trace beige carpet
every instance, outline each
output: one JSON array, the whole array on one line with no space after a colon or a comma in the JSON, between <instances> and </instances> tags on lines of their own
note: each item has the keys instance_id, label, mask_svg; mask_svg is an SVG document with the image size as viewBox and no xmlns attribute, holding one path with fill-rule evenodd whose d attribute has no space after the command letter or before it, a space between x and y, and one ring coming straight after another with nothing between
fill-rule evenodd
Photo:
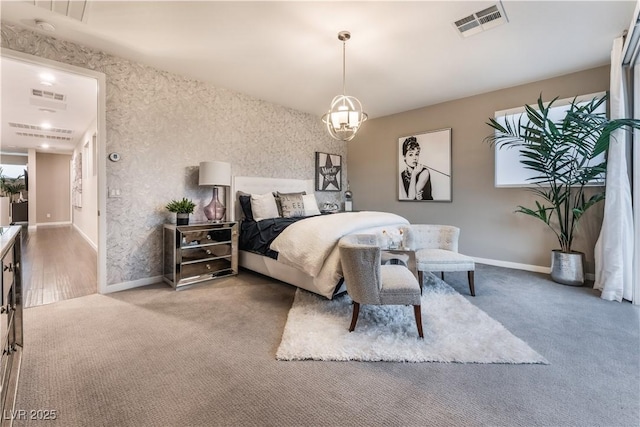
<instances>
[{"instance_id":1,"label":"beige carpet","mask_svg":"<svg viewBox=\"0 0 640 427\"><path fill-rule=\"evenodd\" d=\"M467 296L466 274L447 274L448 282L462 297L491 316L549 360L550 365L280 361L275 358L296 289L273 280L242 271L239 276L176 292L164 284L106 295L94 295L25 310L25 347L16 410L57 410L57 421L16 421L13 426L116 427L215 426L471 426L638 426L640 407L638 307L600 300L592 289L568 287L549 282L547 275L476 265L476 298Z\"/></svg>"}]
</instances>

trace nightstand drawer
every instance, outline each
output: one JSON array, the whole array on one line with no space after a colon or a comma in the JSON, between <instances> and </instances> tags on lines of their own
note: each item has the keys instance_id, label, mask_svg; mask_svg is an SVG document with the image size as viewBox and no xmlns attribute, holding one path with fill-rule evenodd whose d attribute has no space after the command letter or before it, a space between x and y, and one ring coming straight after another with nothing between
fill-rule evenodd
<instances>
[{"instance_id":1,"label":"nightstand drawer","mask_svg":"<svg viewBox=\"0 0 640 427\"><path fill-rule=\"evenodd\" d=\"M193 231L186 231L182 233L183 237L181 244L181 247L187 247L195 245L203 245L212 243L229 242L232 240L232 228L223 228L221 229L216 229Z\"/></svg>"},{"instance_id":2,"label":"nightstand drawer","mask_svg":"<svg viewBox=\"0 0 640 427\"><path fill-rule=\"evenodd\" d=\"M225 270L231 270L232 267L231 258L223 258L181 265L181 277L185 279L206 274L216 273Z\"/></svg>"},{"instance_id":3,"label":"nightstand drawer","mask_svg":"<svg viewBox=\"0 0 640 427\"><path fill-rule=\"evenodd\" d=\"M206 246L202 246L190 248L182 248L180 252L181 258L181 262L186 262L202 260L219 257L228 256L232 254L232 247L231 243L225 243L221 244L215 244Z\"/></svg>"}]
</instances>

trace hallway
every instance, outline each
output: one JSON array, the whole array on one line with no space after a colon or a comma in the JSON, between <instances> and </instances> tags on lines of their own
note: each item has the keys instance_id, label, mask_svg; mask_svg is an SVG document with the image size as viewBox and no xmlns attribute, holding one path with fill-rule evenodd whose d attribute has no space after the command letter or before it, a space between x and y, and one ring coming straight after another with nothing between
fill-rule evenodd
<instances>
[{"instance_id":1,"label":"hallway","mask_svg":"<svg viewBox=\"0 0 640 427\"><path fill-rule=\"evenodd\" d=\"M23 226L22 251L24 308L53 303L59 301L97 293L97 253L85 239L70 225L62 226L39 227L37 231L29 231Z\"/></svg>"}]
</instances>

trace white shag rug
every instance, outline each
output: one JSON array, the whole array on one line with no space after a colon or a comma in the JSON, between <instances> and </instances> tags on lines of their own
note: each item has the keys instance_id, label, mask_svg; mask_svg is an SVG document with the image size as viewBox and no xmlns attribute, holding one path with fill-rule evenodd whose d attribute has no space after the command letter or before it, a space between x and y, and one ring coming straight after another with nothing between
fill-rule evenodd
<instances>
[{"instance_id":1,"label":"white shag rug","mask_svg":"<svg viewBox=\"0 0 640 427\"><path fill-rule=\"evenodd\" d=\"M279 360L435 362L532 364L548 364L547 360L510 332L501 324L469 302L443 281L432 274L426 274L421 306L424 335L424 340L419 339L412 306L381 306L361 305L359 318L354 332L348 332L352 313L351 297L345 295L330 301L309 292L298 289L286 323L281 343L275 356Z\"/></svg>"}]
</instances>

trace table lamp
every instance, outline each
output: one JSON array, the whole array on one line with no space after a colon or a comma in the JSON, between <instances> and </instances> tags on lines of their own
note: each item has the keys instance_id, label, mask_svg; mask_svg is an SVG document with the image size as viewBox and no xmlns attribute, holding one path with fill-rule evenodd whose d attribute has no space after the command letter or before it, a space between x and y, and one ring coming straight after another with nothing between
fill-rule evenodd
<instances>
[{"instance_id":1,"label":"table lamp","mask_svg":"<svg viewBox=\"0 0 640 427\"><path fill-rule=\"evenodd\" d=\"M210 161L206 162L200 162L199 169L199 185L204 186L213 186L213 198L209 205L204 207L204 213L208 220L216 222L223 220L225 216L226 208L223 203L219 200L218 191L218 187L229 187L231 184L231 166L229 163L217 161Z\"/></svg>"}]
</instances>

